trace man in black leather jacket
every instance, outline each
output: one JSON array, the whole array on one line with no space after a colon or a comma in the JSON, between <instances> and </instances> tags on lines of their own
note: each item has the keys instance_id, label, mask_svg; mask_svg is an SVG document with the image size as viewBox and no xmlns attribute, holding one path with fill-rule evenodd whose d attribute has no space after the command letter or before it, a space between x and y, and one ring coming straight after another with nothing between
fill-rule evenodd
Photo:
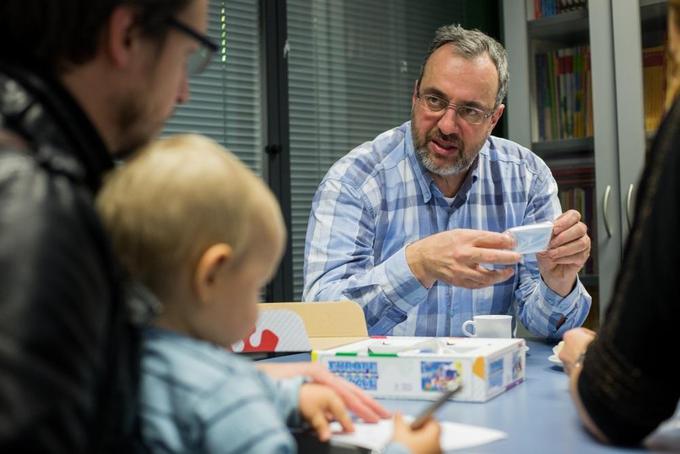
<instances>
[{"instance_id":1,"label":"man in black leather jacket","mask_svg":"<svg viewBox=\"0 0 680 454\"><path fill-rule=\"evenodd\" d=\"M0 5L0 452L130 452L135 428L135 402L137 363L137 339L122 297L122 279L93 206L93 198L116 155L135 148L156 134L177 103L188 100L187 72L196 55L206 55L207 0L62 0L53 3L40 0L1 0Z\"/></svg>"}]
</instances>

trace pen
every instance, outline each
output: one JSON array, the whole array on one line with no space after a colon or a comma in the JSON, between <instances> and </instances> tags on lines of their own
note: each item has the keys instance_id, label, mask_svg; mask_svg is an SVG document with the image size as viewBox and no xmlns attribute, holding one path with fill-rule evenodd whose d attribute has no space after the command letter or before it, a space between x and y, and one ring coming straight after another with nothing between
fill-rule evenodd
<instances>
[{"instance_id":1,"label":"pen","mask_svg":"<svg viewBox=\"0 0 680 454\"><path fill-rule=\"evenodd\" d=\"M440 407L451 397L462 389L460 382L452 382L449 388L440 395L439 398L426 407L413 421L410 426L412 430L416 430L420 429L436 410Z\"/></svg>"}]
</instances>

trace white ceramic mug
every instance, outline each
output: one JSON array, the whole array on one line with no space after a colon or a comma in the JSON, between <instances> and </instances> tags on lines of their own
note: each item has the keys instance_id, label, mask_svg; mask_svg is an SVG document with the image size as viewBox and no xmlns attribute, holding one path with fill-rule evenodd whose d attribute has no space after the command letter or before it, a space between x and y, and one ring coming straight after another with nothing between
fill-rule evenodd
<instances>
[{"instance_id":1,"label":"white ceramic mug","mask_svg":"<svg viewBox=\"0 0 680 454\"><path fill-rule=\"evenodd\" d=\"M465 335L469 337L492 338L512 338L512 315L475 315L472 320L468 320L464 322L461 329ZM466 329L469 325L474 327L474 334Z\"/></svg>"}]
</instances>

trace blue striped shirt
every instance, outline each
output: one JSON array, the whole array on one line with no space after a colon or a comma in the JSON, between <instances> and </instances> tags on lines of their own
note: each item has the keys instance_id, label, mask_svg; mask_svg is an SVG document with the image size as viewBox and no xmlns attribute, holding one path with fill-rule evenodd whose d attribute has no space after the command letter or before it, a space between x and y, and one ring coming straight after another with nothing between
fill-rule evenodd
<instances>
[{"instance_id":1,"label":"blue striped shirt","mask_svg":"<svg viewBox=\"0 0 680 454\"><path fill-rule=\"evenodd\" d=\"M299 425L298 398L302 377L274 381L255 369L251 362L212 344L157 328L147 328L143 334L143 348L140 408L144 443L154 452L171 453L293 453L297 450L295 442L286 424Z\"/></svg>"},{"instance_id":2,"label":"blue striped shirt","mask_svg":"<svg viewBox=\"0 0 680 454\"><path fill-rule=\"evenodd\" d=\"M545 163L530 151L513 142L491 136L480 151L479 156L452 202L446 200L416 156L409 121L357 147L333 165L322 181L314 197L306 238L303 299L309 301L349 299L362 304L370 335L461 336L463 322L479 314L515 314L531 333L542 337L559 338L565 330L582 325L590 309L591 298L579 280L571 293L564 298L552 291L541 278L534 254L525 256L510 280L482 289L468 289L437 282L429 289L423 287L411 272L405 257L405 247L412 242L441 231L460 228L502 232L511 227L555 219L561 212L556 183ZM564 322L558 329L557 324L564 318Z\"/></svg>"}]
</instances>

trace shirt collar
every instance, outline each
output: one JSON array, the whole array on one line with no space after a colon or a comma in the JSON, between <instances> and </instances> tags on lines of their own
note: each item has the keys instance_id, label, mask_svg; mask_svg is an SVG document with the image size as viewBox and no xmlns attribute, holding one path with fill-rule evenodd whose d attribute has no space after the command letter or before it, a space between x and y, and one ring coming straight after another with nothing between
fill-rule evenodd
<instances>
[{"instance_id":1,"label":"shirt collar","mask_svg":"<svg viewBox=\"0 0 680 454\"><path fill-rule=\"evenodd\" d=\"M147 325L163 311L163 305L154 293L139 281L130 279L126 283L125 287L126 301L129 310L132 323L138 326Z\"/></svg>"}]
</instances>

